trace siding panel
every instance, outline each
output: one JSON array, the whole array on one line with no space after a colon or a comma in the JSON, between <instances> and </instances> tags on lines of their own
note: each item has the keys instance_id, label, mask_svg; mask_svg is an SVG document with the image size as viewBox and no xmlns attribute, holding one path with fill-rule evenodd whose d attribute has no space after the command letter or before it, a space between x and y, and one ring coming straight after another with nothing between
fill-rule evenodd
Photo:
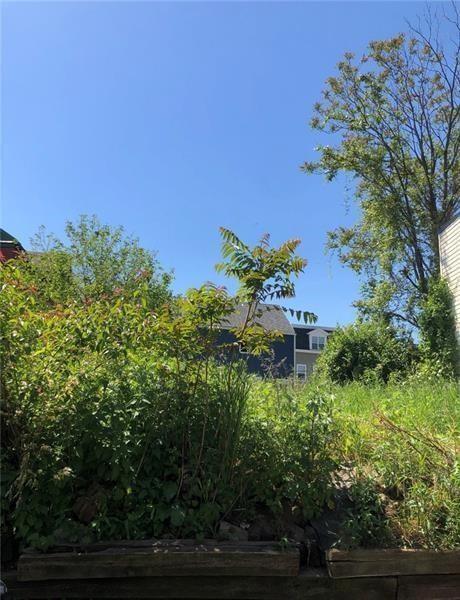
<instances>
[{"instance_id":1,"label":"siding panel","mask_svg":"<svg viewBox=\"0 0 460 600\"><path fill-rule=\"evenodd\" d=\"M454 297L454 307L456 318L456 328L457 338L460 344L460 216L441 232L439 236L439 244L441 263L441 273L447 279L450 288Z\"/></svg>"}]
</instances>

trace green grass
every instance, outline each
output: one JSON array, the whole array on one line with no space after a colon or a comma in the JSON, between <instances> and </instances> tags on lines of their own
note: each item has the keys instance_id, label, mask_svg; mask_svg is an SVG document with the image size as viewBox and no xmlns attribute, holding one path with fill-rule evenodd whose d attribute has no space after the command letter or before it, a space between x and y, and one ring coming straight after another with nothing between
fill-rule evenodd
<instances>
[{"instance_id":1,"label":"green grass","mask_svg":"<svg viewBox=\"0 0 460 600\"><path fill-rule=\"evenodd\" d=\"M457 383L445 381L437 382L423 382L392 384L384 386L372 386L354 383L344 386L334 386L332 390L335 410L343 418L352 418L364 423L373 418L380 411L399 420L401 425L414 426L430 429L438 435L444 435L451 438L459 435L460 413L460 391Z\"/></svg>"}]
</instances>

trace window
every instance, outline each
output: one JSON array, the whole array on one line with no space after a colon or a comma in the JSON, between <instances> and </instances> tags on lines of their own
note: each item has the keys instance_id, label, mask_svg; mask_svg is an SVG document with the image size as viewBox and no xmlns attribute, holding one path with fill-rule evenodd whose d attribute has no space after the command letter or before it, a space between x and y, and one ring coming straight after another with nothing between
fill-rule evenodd
<instances>
[{"instance_id":1,"label":"window","mask_svg":"<svg viewBox=\"0 0 460 600\"><path fill-rule=\"evenodd\" d=\"M296 374L298 378L302 379L306 379L307 373L307 365L305 364L298 363L296 366Z\"/></svg>"},{"instance_id":2,"label":"window","mask_svg":"<svg viewBox=\"0 0 460 600\"><path fill-rule=\"evenodd\" d=\"M323 350L325 346L325 337L323 336L312 336L312 350Z\"/></svg>"}]
</instances>

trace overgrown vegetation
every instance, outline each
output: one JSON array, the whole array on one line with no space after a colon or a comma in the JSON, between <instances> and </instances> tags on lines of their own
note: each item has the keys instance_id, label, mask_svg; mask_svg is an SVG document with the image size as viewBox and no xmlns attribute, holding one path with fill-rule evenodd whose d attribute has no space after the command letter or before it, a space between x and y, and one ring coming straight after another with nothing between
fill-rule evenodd
<instances>
[{"instance_id":1,"label":"overgrown vegetation","mask_svg":"<svg viewBox=\"0 0 460 600\"><path fill-rule=\"evenodd\" d=\"M141 247L137 239L126 235L122 227L111 227L101 223L96 216L82 215L77 223L67 222L65 228L66 240L62 241L42 227L32 240L33 257L28 266L28 272L34 283L39 301L50 305L99 299L104 294L112 295L122 289L125 296L138 290L140 278L143 282L144 300L153 308L158 307L170 298L171 274L164 272L154 254Z\"/></svg>"},{"instance_id":2,"label":"overgrown vegetation","mask_svg":"<svg viewBox=\"0 0 460 600\"><path fill-rule=\"evenodd\" d=\"M231 298L225 289L207 285L174 299L164 292L164 302L152 302L152 272L128 268L129 276L119 282L119 271L99 270L100 238L84 219L75 233L77 239L86 238L84 265L65 249L53 250L36 258L11 261L1 269L2 375L2 527L12 530L22 543L44 549L61 541L88 541L104 538L140 538L167 535L198 538L215 534L223 518L250 519L260 508L278 516L287 504L307 517L317 514L329 496L333 463L328 454L332 428L326 403L316 394L301 406L294 403L263 403L250 395L250 379L231 347L218 346L219 323L242 300L253 302L245 325L234 332L236 341L244 342L253 352L263 352L270 342L256 322L257 304L269 293L283 299L294 294L293 278L304 269L304 261L295 255L297 240L270 249L267 237L251 251L246 245L244 251L258 259L238 273L239 256L231 251L240 241L230 232L223 230L225 268L242 282L241 297ZM231 357L222 364L217 360L222 351ZM107 230L105 239L113 239L113 231Z\"/></svg>"},{"instance_id":3,"label":"overgrown vegetation","mask_svg":"<svg viewBox=\"0 0 460 600\"><path fill-rule=\"evenodd\" d=\"M349 506L345 512L336 516L342 519L339 542L343 547L366 546L399 546L433 548L458 548L460 544L460 468L459 455L460 433L460 408L458 383L440 378L424 381L414 378L399 383L379 384L356 382L345 385L332 384L324 381L320 384L323 397L327 397L330 414L337 437L331 448L331 457L337 465L336 476L339 488L346 490ZM305 399L319 385L317 379L306 383L259 382L253 393L281 402L288 402L301 407Z\"/></svg>"},{"instance_id":4,"label":"overgrown vegetation","mask_svg":"<svg viewBox=\"0 0 460 600\"><path fill-rule=\"evenodd\" d=\"M257 321L260 303L294 296L294 281L306 264L296 253L298 239L271 248L267 235L252 249L231 232L223 229L223 272L238 279L241 287L234 298L225 289L208 284L174 299L168 287L169 280L152 257L125 240L120 231L103 228L104 249L99 244L100 223L85 218L67 231L81 244L81 251L60 245L37 256L14 259L1 268L0 316L2 328L1 364L2 456L2 531L26 545L44 549L62 542L88 542L101 539L218 536L221 520L249 524L262 515L277 523L273 534L280 539L288 534L287 515L301 525L335 507L338 481L347 473L348 512L342 515L341 545L405 545L448 549L460 545L460 494L458 385L441 371L411 369L415 350L389 325L382 322L360 323L338 331L330 340L315 377L305 384L292 380L261 380L249 375L235 348L242 342L252 353L266 356L277 333L268 335ZM245 324L232 330L235 342L221 343L219 324L244 301L249 307ZM429 309L442 320L446 289L435 287ZM98 267L112 256L124 264L120 272ZM143 268L145 256L151 268Z\"/></svg>"},{"instance_id":5,"label":"overgrown vegetation","mask_svg":"<svg viewBox=\"0 0 460 600\"><path fill-rule=\"evenodd\" d=\"M338 328L330 338L326 347L318 359L316 367L319 372L328 379L337 383L345 383L357 380L371 382L387 382L391 376L406 376L415 358L415 349L409 339L396 331L391 324L379 321L356 322L344 328Z\"/></svg>"},{"instance_id":6,"label":"overgrown vegetation","mask_svg":"<svg viewBox=\"0 0 460 600\"><path fill-rule=\"evenodd\" d=\"M137 240L88 216L67 225L65 243L42 230L33 242L35 252L2 266L0 273L1 373L1 534L15 537L21 544L42 549L64 542L87 542L104 539L219 536L221 521L247 525L264 514L277 523L273 536L289 536L287 517L302 526L325 511L338 511L339 494L347 498L337 542L343 546L404 546L443 549L460 547L460 408L458 383L454 379L459 364L451 295L440 275L438 230L458 213L460 170L460 23L456 6L442 24L452 28L451 49L441 46L437 19L429 15L425 25L389 40L371 42L367 53L359 60L347 52L326 87L311 124L317 130L335 135L336 146L320 146L318 162L303 165L306 172L323 172L329 180L342 171L354 176L361 220L353 227L331 232L328 245L364 279L359 321L332 333L310 381L259 379L249 375L238 351L239 346L269 362L271 344L283 334L265 330L258 320L261 304L295 297L295 281L307 264L298 254L298 238L273 247L267 234L252 248L227 229L221 228L223 261L216 268L239 283L235 297L209 283L175 298L170 290L171 274L163 271L154 254L140 247ZM248 307L242 325L230 330L234 341L223 343L219 326L241 303ZM315 314L288 309L306 322L316 322ZM414 330L420 335L418 347L410 337Z\"/></svg>"},{"instance_id":7,"label":"overgrown vegetation","mask_svg":"<svg viewBox=\"0 0 460 600\"><path fill-rule=\"evenodd\" d=\"M374 545L402 545L433 548L454 548L460 546L460 471L459 454L460 432L460 408L458 382L439 379L428 382L412 381L384 386L372 386L356 383L346 386L338 386L333 389L336 425L341 432L340 452L336 459L353 470L352 496L358 488L359 501L352 514L349 524L353 544L358 545L369 541Z\"/></svg>"},{"instance_id":8,"label":"overgrown vegetation","mask_svg":"<svg viewBox=\"0 0 460 600\"><path fill-rule=\"evenodd\" d=\"M455 317L452 294L446 281L442 279L435 279L430 282L427 297L422 301L420 320L421 343L420 344L421 356L426 365L437 368L439 373L447 377L458 376L459 352L455 329Z\"/></svg>"}]
</instances>

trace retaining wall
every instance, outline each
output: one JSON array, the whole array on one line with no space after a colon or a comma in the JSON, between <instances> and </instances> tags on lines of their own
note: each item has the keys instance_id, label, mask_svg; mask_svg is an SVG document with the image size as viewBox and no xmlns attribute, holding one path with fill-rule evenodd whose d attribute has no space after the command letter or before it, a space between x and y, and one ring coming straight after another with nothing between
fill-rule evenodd
<instances>
[{"instance_id":1,"label":"retaining wall","mask_svg":"<svg viewBox=\"0 0 460 600\"><path fill-rule=\"evenodd\" d=\"M202 544L189 541L171 541L119 542L111 544L97 544L90 547L64 548L51 554L22 554L16 570L3 573L2 578L8 587L6 598L25 599L120 598L245 600L409 600L460 600L460 551L440 552L417 550L355 550L350 552L331 550L324 555L324 566L320 568L304 568L301 561L301 548L296 545L281 547L270 542L214 542L209 540Z\"/></svg>"}]
</instances>

